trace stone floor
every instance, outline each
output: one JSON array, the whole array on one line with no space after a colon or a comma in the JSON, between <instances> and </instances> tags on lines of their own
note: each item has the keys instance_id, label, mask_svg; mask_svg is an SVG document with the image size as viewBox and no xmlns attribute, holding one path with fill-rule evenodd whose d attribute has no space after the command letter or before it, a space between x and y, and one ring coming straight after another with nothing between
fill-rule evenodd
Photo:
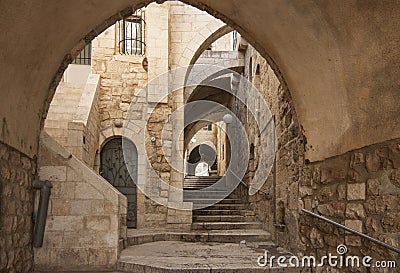
<instances>
[{"instance_id":1,"label":"stone floor","mask_svg":"<svg viewBox=\"0 0 400 273\"><path fill-rule=\"evenodd\" d=\"M133 273L223 273L254 273L259 272L282 273L287 273L310 272L306 270L295 268L280 268L275 265L271 268L269 266L260 268L257 264L257 259L267 251L269 256L291 255L287 251L275 245L270 241L258 241L254 242L242 240L238 242L238 238L247 237L251 239L255 237L248 237L249 234L255 235L259 238L270 238L266 234L257 230L251 231L236 230L222 231L208 231L204 234L215 234L216 238L223 240L228 239L228 242L190 241L195 238L199 239L203 233L198 231L177 232L140 230L128 230L128 237L133 238L134 244L128 246L122 252L116 268L113 270L98 270L64 271L56 273L122 273L126 272ZM50 273L48 272L34 272L37 273ZM173 240L176 238L185 240ZM235 238L234 242L230 242Z\"/></svg>"},{"instance_id":2,"label":"stone floor","mask_svg":"<svg viewBox=\"0 0 400 273\"><path fill-rule=\"evenodd\" d=\"M259 242L255 243L246 242L236 243L193 242L170 241L158 241L129 247L122 251L121 255L117 268L122 271L134 273L145 272L157 273L174 272L188 272L192 273L215 272L272 272L269 268L262 268L257 265L257 260L259 256L264 254L265 250L269 251L270 255L288 255L288 253L269 242L263 243ZM273 272L282 272L277 267ZM283 272L292 272L287 270Z\"/></svg>"}]
</instances>

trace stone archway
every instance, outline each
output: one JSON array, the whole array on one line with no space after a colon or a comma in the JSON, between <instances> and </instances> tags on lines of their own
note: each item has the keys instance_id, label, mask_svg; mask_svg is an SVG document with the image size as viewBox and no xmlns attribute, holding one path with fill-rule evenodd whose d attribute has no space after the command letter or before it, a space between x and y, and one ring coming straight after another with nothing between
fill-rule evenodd
<instances>
[{"instance_id":1,"label":"stone archway","mask_svg":"<svg viewBox=\"0 0 400 273\"><path fill-rule=\"evenodd\" d=\"M190 151L188 159L188 175L195 175L195 170L198 164L202 162L203 162L207 163L210 168L215 170L217 166L216 161L217 156L215 148L214 148L207 144L199 144Z\"/></svg>"},{"instance_id":2,"label":"stone archway","mask_svg":"<svg viewBox=\"0 0 400 273\"><path fill-rule=\"evenodd\" d=\"M397 88L400 84L394 75L399 71L396 67L396 47L391 41L398 41L398 33L392 29L398 24L397 12L400 8L397 2L380 5L346 3L344 9L332 4L308 1L301 4L291 3L282 4L277 1L238 3L233 6L225 1L186 1L220 18L239 31L272 65L279 76L284 75L290 90L309 144L309 160L316 160L354 148L392 138L399 134L397 125L380 125L382 119L388 121L397 115L396 111L385 111L377 109L372 98L367 102L361 100L374 90L384 90L374 97L385 106L380 109L397 109L392 103L398 95ZM2 10L8 12L2 16L1 27L14 36L5 36L1 41L5 66L1 71L2 90L12 90L13 92L5 93L0 107L4 131L1 137L2 141L32 157L36 152L40 125L62 72L84 45L104 29L136 8L143 6L146 2L126 0L111 4L107 1L93 3L79 3L79 8L68 1L24 6L17 2L9 0L1 3ZM33 112L26 117L21 117L18 109L9 105L18 105ZM360 18L369 18L372 11L375 15L372 20L361 19L355 23L348 23L354 14L360 14ZM20 27L25 21L18 18L31 18L32 28ZM22 37L31 41L29 48L20 46ZM325 94L336 94L332 100L326 100ZM349 42L345 37L350 33L355 38ZM30 86L34 93L27 93L26 86ZM364 111L358 105L365 105L370 110ZM54 43L61 40L62 44L55 47ZM354 64L359 64L361 69L354 69ZM23 121L31 126L19 126ZM359 47L363 48L363 54L359 54ZM324 119L323 124L314 118ZM342 113L339 117L331 113ZM69 32L72 25L75 32ZM325 132L322 138L319 132ZM86 11L95 10L93 14Z\"/></svg>"},{"instance_id":3,"label":"stone archway","mask_svg":"<svg viewBox=\"0 0 400 273\"><path fill-rule=\"evenodd\" d=\"M310 0L285 2L277 1L212 1L208 0L196 1L187 0L186 2L207 11L240 31L270 63L283 84L290 88L301 126L307 139L307 160L316 161L375 143L398 137L400 130L398 123L399 79L398 31L400 3L393 1L377 4L370 2L348 2L337 5L336 1L315 2ZM51 99L64 69L87 43L108 26L150 1L125 0L112 2L104 0L99 1L73 2L66 0L49 2L42 0L29 3L25 1L5 0L0 3L0 27L6 32L0 39L2 66L0 70L1 101L0 108L2 157L10 170L20 169L27 173L22 192L30 190L34 176L39 134ZM21 246L25 259L29 260L29 246ZM16 184L9 174L4 176L8 184ZM30 211L22 216L29 223Z\"/></svg>"}]
</instances>

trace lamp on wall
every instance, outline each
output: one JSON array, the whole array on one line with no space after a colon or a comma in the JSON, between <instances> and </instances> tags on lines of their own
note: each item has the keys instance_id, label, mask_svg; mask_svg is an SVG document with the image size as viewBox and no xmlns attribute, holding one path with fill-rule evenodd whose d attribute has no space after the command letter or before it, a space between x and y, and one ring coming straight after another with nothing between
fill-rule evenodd
<instances>
[{"instance_id":1,"label":"lamp on wall","mask_svg":"<svg viewBox=\"0 0 400 273\"><path fill-rule=\"evenodd\" d=\"M232 123L233 119L232 115L228 114L225 114L223 117L223 121L227 124L228 124Z\"/></svg>"}]
</instances>

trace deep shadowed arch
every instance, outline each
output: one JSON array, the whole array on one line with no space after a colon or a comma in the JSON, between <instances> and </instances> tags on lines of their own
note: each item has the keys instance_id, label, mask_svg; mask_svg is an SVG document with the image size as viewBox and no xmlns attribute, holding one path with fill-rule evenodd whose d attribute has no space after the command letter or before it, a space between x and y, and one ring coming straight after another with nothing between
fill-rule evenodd
<instances>
[{"instance_id":1,"label":"deep shadowed arch","mask_svg":"<svg viewBox=\"0 0 400 273\"><path fill-rule=\"evenodd\" d=\"M207 163L211 168L212 169L216 169L217 164L216 160L217 156L215 149L207 144L200 144L195 147L192 150L189 155L188 160L189 165L188 166L188 174L190 175L194 175L195 173L195 169L198 163L203 162Z\"/></svg>"}]
</instances>

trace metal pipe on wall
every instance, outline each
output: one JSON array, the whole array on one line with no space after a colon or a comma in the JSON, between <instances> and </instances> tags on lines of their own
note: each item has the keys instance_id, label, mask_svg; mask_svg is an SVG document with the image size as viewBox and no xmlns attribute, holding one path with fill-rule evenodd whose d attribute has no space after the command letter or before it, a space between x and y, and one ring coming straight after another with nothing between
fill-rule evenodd
<instances>
[{"instance_id":1,"label":"metal pipe on wall","mask_svg":"<svg viewBox=\"0 0 400 273\"><path fill-rule=\"evenodd\" d=\"M50 196L51 192L52 184L48 181L38 181L34 183L33 188L36 190L40 190L40 196L37 214L35 218L35 222L33 238L33 247L42 247L43 243L44 236L47 216Z\"/></svg>"}]
</instances>

